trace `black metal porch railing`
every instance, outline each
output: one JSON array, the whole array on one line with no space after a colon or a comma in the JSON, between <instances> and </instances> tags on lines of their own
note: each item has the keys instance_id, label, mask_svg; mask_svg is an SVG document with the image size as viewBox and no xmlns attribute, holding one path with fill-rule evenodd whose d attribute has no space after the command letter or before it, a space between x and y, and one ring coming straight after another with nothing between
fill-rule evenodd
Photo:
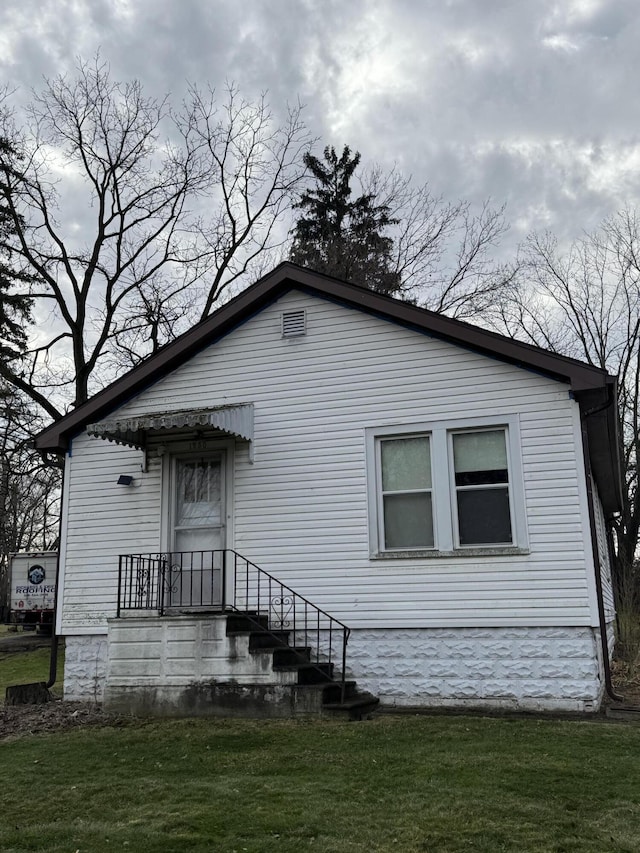
<instances>
[{"instance_id":1,"label":"black metal porch railing","mask_svg":"<svg viewBox=\"0 0 640 853\"><path fill-rule=\"evenodd\" d=\"M258 630L271 636L275 646L282 645L282 632L291 632L293 650L300 648L299 662L311 664L323 674L332 673L336 661L340 660L341 670L340 677L333 679L341 684L343 699L345 694L346 658L350 628L232 549L221 550L120 555L119 560L118 597L117 614L119 618L123 610L155 611L160 615L180 611L216 610L241 612Z\"/></svg>"}]
</instances>

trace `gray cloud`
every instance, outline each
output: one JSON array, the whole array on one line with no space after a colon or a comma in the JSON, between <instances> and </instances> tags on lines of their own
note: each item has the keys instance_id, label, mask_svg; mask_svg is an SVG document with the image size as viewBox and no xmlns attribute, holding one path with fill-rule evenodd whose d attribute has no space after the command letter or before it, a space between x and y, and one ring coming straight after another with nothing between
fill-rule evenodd
<instances>
[{"instance_id":1,"label":"gray cloud","mask_svg":"<svg viewBox=\"0 0 640 853\"><path fill-rule=\"evenodd\" d=\"M99 48L117 78L140 77L150 95L169 91L179 100L189 81L218 87L233 79L249 97L265 89L276 114L298 99L307 104L307 121L323 145L348 143L362 152L364 162L396 163L418 181L429 181L435 193L454 199L465 197L477 202L491 195L497 205L506 200L513 227L509 252L530 228L552 227L566 238L579 233L624 204L637 202L640 186L640 159L636 97L640 11L635 0L519 0L429 0L356 0L349 2L298 0L181 0L47 0L5 0L0 18L0 73L10 86L37 87L42 77L70 70L77 54L89 59Z\"/></svg>"}]
</instances>

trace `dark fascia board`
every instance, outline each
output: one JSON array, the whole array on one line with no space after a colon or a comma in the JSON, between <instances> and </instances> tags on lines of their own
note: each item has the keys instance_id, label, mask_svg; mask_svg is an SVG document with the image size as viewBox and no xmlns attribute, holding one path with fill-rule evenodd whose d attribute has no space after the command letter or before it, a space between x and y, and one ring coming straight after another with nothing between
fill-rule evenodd
<instances>
[{"instance_id":1,"label":"dark fascia board","mask_svg":"<svg viewBox=\"0 0 640 853\"><path fill-rule=\"evenodd\" d=\"M574 392L604 388L612 379L605 371L576 360L556 354L389 297L383 296L367 289L284 261L271 272L179 337L36 436L35 447L42 452L62 454L67 450L69 439L87 425L100 419L185 362L200 350L218 340L288 291L298 289L369 313L429 335L568 383Z\"/></svg>"},{"instance_id":2,"label":"dark fascia board","mask_svg":"<svg viewBox=\"0 0 640 853\"><path fill-rule=\"evenodd\" d=\"M604 513L607 518L621 511L623 507L623 497L622 442L617 403L617 382L612 376L605 390L599 389L582 392L576 395L587 432L590 468L597 486Z\"/></svg>"}]
</instances>

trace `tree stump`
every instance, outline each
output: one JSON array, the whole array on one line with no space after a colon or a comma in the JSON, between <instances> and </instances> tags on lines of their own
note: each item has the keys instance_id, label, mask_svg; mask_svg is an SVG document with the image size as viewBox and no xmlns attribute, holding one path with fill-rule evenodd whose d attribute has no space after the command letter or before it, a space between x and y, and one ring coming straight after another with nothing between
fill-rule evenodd
<instances>
[{"instance_id":1,"label":"tree stump","mask_svg":"<svg viewBox=\"0 0 640 853\"><path fill-rule=\"evenodd\" d=\"M46 686L46 681L27 684L8 686L5 693L5 701L7 705L38 704L42 704L49 701L53 698Z\"/></svg>"}]
</instances>

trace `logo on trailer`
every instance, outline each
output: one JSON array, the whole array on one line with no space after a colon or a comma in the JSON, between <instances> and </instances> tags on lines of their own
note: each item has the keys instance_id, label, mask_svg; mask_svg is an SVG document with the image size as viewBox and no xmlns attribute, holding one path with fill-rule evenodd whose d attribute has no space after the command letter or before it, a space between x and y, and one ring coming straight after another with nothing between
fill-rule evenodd
<instances>
[{"instance_id":1,"label":"logo on trailer","mask_svg":"<svg viewBox=\"0 0 640 853\"><path fill-rule=\"evenodd\" d=\"M45 578L45 572L44 568L40 565L33 565L29 570L28 575L28 579L31 584L37 585L43 582Z\"/></svg>"}]
</instances>

